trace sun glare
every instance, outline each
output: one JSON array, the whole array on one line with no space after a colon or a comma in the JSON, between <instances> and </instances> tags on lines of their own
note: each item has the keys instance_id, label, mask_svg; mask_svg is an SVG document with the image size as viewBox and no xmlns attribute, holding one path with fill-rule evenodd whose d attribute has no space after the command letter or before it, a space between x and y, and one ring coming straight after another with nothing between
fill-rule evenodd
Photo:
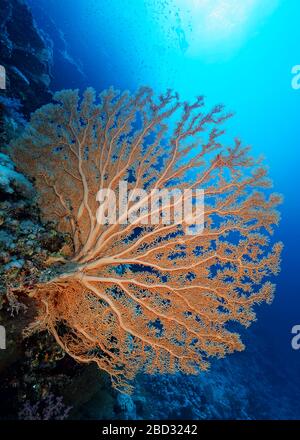
<instances>
[{"instance_id":1,"label":"sun glare","mask_svg":"<svg viewBox=\"0 0 300 440\"><path fill-rule=\"evenodd\" d=\"M188 51L190 55L196 55L202 52L206 49L212 50L216 48L219 50L234 48L241 45L251 30L256 27L264 16L274 9L280 0L265 0L262 5L262 0L175 0L180 10L181 21L187 42L189 47Z\"/></svg>"}]
</instances>

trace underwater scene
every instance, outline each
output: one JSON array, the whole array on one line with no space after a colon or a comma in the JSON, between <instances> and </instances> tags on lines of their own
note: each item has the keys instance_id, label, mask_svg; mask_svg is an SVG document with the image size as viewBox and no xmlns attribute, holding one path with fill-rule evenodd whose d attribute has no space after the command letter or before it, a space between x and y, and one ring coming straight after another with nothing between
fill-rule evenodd
<instances>
[{"instance_id":1,"label":"underwater scene","mask_svg":"<svg viewBox=\"0 0 300 440\"><path fill-rule=\"evenodd\" d=\"M0 420L115 420L300 420L300 296L299 259L300 117L300 2L291 0L0 0Z\"/></svg>"}]
</instances>

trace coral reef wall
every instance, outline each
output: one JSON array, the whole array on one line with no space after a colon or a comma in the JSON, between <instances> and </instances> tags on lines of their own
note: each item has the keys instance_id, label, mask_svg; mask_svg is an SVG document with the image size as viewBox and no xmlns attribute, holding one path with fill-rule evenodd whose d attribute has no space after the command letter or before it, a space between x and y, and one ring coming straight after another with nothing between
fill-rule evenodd
<instances>
[{"instance_id":1,"label":"coral reef wall","mask_svg":"<svg viewBox=\"0 0 300 440\"><path fill-rule=\"evenodd\" d=\"M38 276L47 253L44 249L50 245L50 253L60 247L61 240L53 229L43 226L39 220L39 213L35 206L33 186L16 168L7 155L9 142L23 129L31 112L51 99L52 95L50 91L52 52L33 19L31 12L26 3L21 0L0 0L0 65L4 67L6 72L6 88L0 90L0 290L0 322L7 330L6 350L1 350L0 355L1 394L3 398L0 404L0 418L16 418L19 411L27 409L29 400L40 401L47 389L41 385L41 378L36 378L32 368L34 368L34 355L26 356L26 345L22 340L21 333L30 317L25 304L21 304L16 297L9 294L11 288L19 283L25 277L28 282ZM46 383L51 382L47 378Z\"/></svg>"},{"instance_id":2,"label":"coral reef wall","mask_svg":"<svg viewBox=\"0 0 300 440\"><path fill-rule=\"evenodd\" d=\"M16 98L20 100L23 106L23 111L26 115L50 99L52 94L49 92L50 78L51 52L47 47L43 38L34 21L31 13L26 3L22 0L1 0L0 19L0 64L5 67L7 80L5 95L11 97Z\"/></svg>"},{"instance_id":3,"label":"coral reef wall","mask_svg":"<svg viewBox=\"0 0 300 440\"><path fill-rule=\"evenodd\" d=\"M42 105L49 102L52 97L51 89L70 87L71 78L74 86L83 81L84 75L79 64L74 60L68 51L67 44L61 31L41 10L38 17L42 23L37 23L34 18L30 6L23 0L1 0L0 15L0 65L4 67L6 72L6 89L0 91L0 150L5 150L4 145L19 133L31 113ZM65 71L64 75L59 75L61 71Z\"/></svg>"},{"instance_id":4,"label":"coral reef wall","mask_svg":"<svg viewBox=\"0 0 300 440\"><path fill-rule=\"evenodd\" d=\"M76 88L80 87L84 88L90 86L90 77L87 77L83 68L82 62L78 57L78 53L74 54L70 48L69 39L60 28L60 23L55 22L43 7L43 3L32 0L27 0L29 6L32 12L34 19L45 42L51 53L51 58L52 58L50 67L51 71L51 89L58 90L65 88Z\"/></svg>"}]
</instances>

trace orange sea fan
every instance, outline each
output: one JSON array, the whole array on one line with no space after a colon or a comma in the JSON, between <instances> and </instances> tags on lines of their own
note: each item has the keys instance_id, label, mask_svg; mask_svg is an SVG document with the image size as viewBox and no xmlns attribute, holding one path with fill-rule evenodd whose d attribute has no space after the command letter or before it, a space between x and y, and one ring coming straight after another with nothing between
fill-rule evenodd
<instances>
[{"instance_id":1,"label":"orange sea fan","mask_svg":"<svg viewBox=\"0 0 300 440\"><path fill-rule=\"evenodd\" d=\"M47 280L40 281L33 293L40 311L30 330L48 329L67 353L80 362L96 362L100 368L110 374L114 387L130 393L130 381L139 371L196 373L207 368L210 356L221 356L244 348L238 334L229 330L228 323L235 321L247 326L256 318L252 306L263 301L271 302L274 288L267 278L279 271L281 243L270 245L269 236L279 219L275 209L281 199L277 194L266 195L264 188L271 186L264 167L249 156L249 150L236 139L232 147L224 147L219 140L223 132L219 127L229 117L219 105L206 113L202 96L193 103L180 102L178 96L170 91L156 98L150 88L142 88L134 95L110 89L101 93L97 101L94 91L88 88L81 100L77 91L67 90L54 94L55 103L44 106L33 114L29 125L23 134L11 147L12 155L20 170L35 179L41 211L45 220L55 220L60 231L70 233L73 245L64 261L53 266ZM100 188L109 188L118 194L118 183L125 180L129 190L140 188L149 192L154 189L203 189L205 198L204 230L192 235L186 234L186 223L143 222L150 215L139 212L135 221L127 223L118 218L114 224L102 224L98 221L99 207L96 195ZM129 204L129 212L138 211L140 200ZM173 199L168 202L168 208L175 208ZM158 209L160 215L166 206L162 205Z\"/></svg>"}]
</instances>

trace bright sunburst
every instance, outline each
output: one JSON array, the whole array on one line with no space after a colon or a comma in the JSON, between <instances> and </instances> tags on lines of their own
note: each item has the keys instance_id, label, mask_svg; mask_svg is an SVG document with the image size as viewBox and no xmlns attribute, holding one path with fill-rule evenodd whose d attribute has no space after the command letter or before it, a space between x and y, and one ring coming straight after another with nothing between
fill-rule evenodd
<instances>
[{"instance_id":1,"label":"bright sunburst","mask_svg":"<svg viewBox=\"0 0 300 440\"><path fill-rule=\"evenodd\" d=\"M241 45L245 38L253 28L257 26L263 17L277 6L279 0L247 0L175 0L180 10L181 22L186 38L189 47L188 51L190 55L197 55L206 49L212 50L217 48L219 50L227 50Z\"/></svg>"},{"instance_id":2,"label":"bright sunburst","mask_svg":"<svg viewBox=\"0 0 300 440\"><path fill-rule=\"evenodd\" d=\"M204 26L203 31L208 34L223 36L227 36L237 31L247 22L258 3L258 0L218 0L214 2L207 0L193 0L193 8L196 12L201 13Z\"/></svg>"}]
</instances>

